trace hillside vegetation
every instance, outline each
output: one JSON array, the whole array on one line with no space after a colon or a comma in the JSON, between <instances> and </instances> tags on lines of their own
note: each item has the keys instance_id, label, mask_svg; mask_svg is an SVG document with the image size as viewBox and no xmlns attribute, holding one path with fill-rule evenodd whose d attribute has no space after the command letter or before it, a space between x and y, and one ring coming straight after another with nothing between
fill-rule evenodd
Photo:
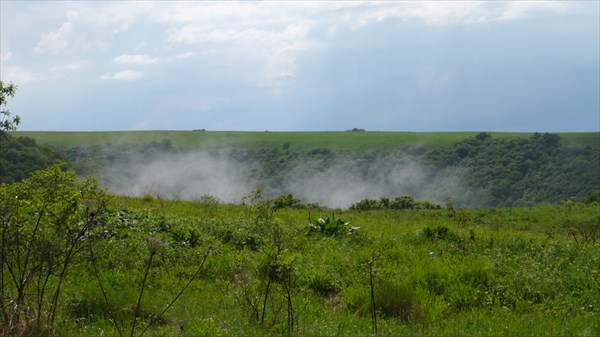
<instances>
[{"instance_id":1,"label":"hillside vegetation","mask_svg":"<svg viewBox=\"0 0 600 337\"><path fill-rule=\"evenodd\" d=\"M47 146L39 146L34 138L22 137L11 137L7 132L0 131L0 183L11 183L19 181L26 178L33 172L40 169L46 168L62 158L57 152L53 151Z\"/></svg>"},{"instance_id":2,"label":"hillside vegetation","mask_svg":"<svg viewBox=\"0 0 600 337\"><path fill-rule=\"evenodd\" d=\"M17 135L32 135L40 138L12 137L4 132L1 139L0 182L13 182L21 180L34 170L46 167L63 157L80 176L93 175L99 177L101 184L116 193L128 195L154 194L169 198L195 199L207 194L227 202L237 202L254 188L261 187L267 197L291 194L305 202L318 203L332 207L346 208L363 199L395 198L403 194L443 205L450 199L459 206L478 207L520 206L544 203L559 203L569 199L599 198L600 194L600 134L528 134L480 133L455 141L463 133L395 133L349 132L313 133L250 133L191 131L184 132L44 133L10 133ZM45 146L37 146L49 136L55 141ZM175 140L170 139L153 140L156 136L175 136ZM86 138L73 144L78 136ZM60 140L70 145L58 146Z\"/></svg>"},{"instance_id":3,"label":"hillside vegetation","mask_svg":"<svg viewBox=\"0 0 600 337\"><path fill-rule=\"evenodd\" d=\"M276 147L228 147L191 150L170 139L145 143L105 143L101 145L55 147L80 175L94 175L99 177L101 184L118 193L128 195L159 194L163 197L190 200L209 194L224 201L237 202L250 191L259 186L269 198L292 193L303 201L323 204L328 206L346 208L362 199L394 198L404 194L443 205L450 199L459 206L477 207L522 206L543 203L559 203L571 199L598 198L600 194L600 147L594 144L595 137L571 137L571 145L565 145L564 139L558 134L532 134L527 137L506 137L494 138L494 134L480 133L451 144L434 147L432 143L421 146L415 144L389 149L354 151L339 149L318 148L292 151L295 143L283 143ZM383 136L377 133L349 132L340 134L349 134L370 137ZM574 140L587 139L591 144L574 145Z\"/></svg>"}]
</instances>

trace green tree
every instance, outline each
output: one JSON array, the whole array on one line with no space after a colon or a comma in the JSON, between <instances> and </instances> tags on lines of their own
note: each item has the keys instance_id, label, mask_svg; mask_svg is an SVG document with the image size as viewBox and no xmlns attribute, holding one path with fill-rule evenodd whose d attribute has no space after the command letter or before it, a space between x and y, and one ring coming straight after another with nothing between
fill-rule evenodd
<instances>
[{"instance_id":1,"label":"green tree","mask_svg":"<svg viewBox=\"0 0 600 337\"><path fill-rule=\"evenodd\" d=\"M11 118L11 113L9 109L2 108L7 104L7 97L14 97L17 88L12 82L7 84L0 80L0 131L14 131L20 123L20 116L16 115Z\"/></svg>"}]
</instances>

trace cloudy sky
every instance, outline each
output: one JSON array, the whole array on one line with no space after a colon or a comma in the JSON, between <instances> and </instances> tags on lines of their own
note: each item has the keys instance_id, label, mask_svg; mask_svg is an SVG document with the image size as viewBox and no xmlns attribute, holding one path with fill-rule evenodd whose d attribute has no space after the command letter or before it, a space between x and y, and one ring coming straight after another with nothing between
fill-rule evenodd
<instances>
[{"instance_id":1,"label":"cloudy sky","mask_svg":"<svg viewBox=\"0 0 600 337\"><path fill-rule=\"evenodd\" d=\"M356 127L371 130L410 131L600 131L600 6L598 1L544 2L465 2L209 2L145 2L0 1L0 80L17 84L20 89L7 106L23 120L20 130L140 130L147 129L270 130L289 131L344 130Z\"/></svg>"}]
</instances>

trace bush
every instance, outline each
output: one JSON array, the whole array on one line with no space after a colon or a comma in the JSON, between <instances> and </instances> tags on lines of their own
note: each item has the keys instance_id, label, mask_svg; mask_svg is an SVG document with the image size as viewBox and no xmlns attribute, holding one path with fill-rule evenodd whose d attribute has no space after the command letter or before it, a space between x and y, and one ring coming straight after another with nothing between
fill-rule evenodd
<instances>
[{"instance_id":1,"label":"bush","mask_svg":"<svg viewBox=\"0 0 600 337\"><path fill-rule=\"evenodd\" d=\"M430 240L434 241L441 240L454 241L458 238L457 234L453 233L447 226L439 225L435 227L425 227L422 232L422 236Z\"/></svg>"},{"instance_id":2,"label":"bush","mask_svg":"<svg viewBox=\"0 0 600 337\"><path fill-rule=\"evenodd\" d=\"M422 210L428 210L441 209L441 205L434 204L426 201L416 200L411 196L406 195L397 197L393 200L383 197L378 200L370 199L364 199L350 206L350 209L359 211L380 210L415 210L413 209Z\"/></svg>"},{"instance_id":3,"label":"bush","mask_svg":"<svg viewBox=\"0 0 600 337\"><path fill-rule=\"evenodd\" d=\"M0 291L0 316L7 318L0 321L0 332L15 331L24 334L28 331L40 331L53 324L63 284L67 275L67 271L78 253L82 250L84 240L90 236L91 228L103 222L106 209L107 196L104 191L100 190L93 179L79 181L73 172L63 171L58 164L47 169L34 172L31 176L21 182L10 185L0 185L0 224L2 229L0 237L0 272L2 276ZM14 282L3 282L9 278Z\"/></svg>"},{"instance_id":4,"label":"bush","mask_svg":"<svg viewBox=\"0 0 600 337\"><path fill-rule=\"evenodd\" d=\"M306 276L306 285L308 289L315 293L319 295L328 297L338 293L340 289L340 285L338 280L336 280L334 273L330 270L316 270Z\"/></svg>"}]
</instances>

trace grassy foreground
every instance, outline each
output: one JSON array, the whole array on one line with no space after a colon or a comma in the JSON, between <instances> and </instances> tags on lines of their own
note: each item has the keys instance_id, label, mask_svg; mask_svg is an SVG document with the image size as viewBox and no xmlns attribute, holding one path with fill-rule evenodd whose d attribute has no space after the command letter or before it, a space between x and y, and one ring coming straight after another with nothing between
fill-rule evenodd
<instances>
[{"instance_id":1,"label":"grassy foreground","mask_svg":"<svg viewBox=\"0 0 600 337\"><path fill-rule=\"evenodd\" d=\"M187 149L226 147L233 146L243 148L280 148L287 143L290 151L297 151L321 148L356 151L397 149L408 146L422 146L426 148L443 147L448 147L464 139L477 135L480 132L298 132L241 132L219 131L133 131L111 132L42 132L21 131L10 133L16 136L23 136L35 139L38 143L61 147L87 146L98 145L107 143L118 144L128 143L135 144L153 142L160 142L166 139L171 140L174 146ZM586 133L559 133L563 144L567 146L583 146L587 144L600 147L600 133L594 132ZM529 138L532 133L491 132L492 137L500 139L523 138Z\"/></svg>"},{"instance_id":2,"label":"grassy foreground","mask_svg":"<svg viewBox=\"0 0 600 337\"><path fill-rule=\"evenodd\" d=\"M265 200L257 189L240 205L222 204L208 195L191 202L161 200L149 195L139 198L107 196L92 179L80 180L74 174L54 166L18 183L0 186L1 233L0 334L14 336L600 336L600 205L596 202L568 202L563 205L479 210L456 209L450 203L445 209L365 211L310 209L287 196Z\"/></svg>"},{"instance_id":3,"label":"grassy foreground","mask_svg":"<svg viewBox=\"0 0 600 337\"><path fill-rule=\"evenodd\" d=\"M213 249L200 276L154 329L147 332L149 336L277 336L284 335L307 336L597 336L600 332L600 217L598 205L567 204L562 206L515 209L469 210L341 212L317 211L312 215L344 219L348 224L340 231L308 233L309 211L284 209L265 213L264 203L255 199L251 205L223 205L206 202L163 201L147 197L142 199L116 198L112 200L115 221L104 229L112 233L98 245L101 266L116 317L124 326L128 326L144 278L143 273L150 254L146 243L149 238L160 238L162 252L150 268L140 327L145 324L165 306L197 266L209 244ZM66 335L115 334L100 292L89 267L82 261L65 291L62 332ZM360 226L350 235L347 228Z\"/></svg>"}]
</instances>

